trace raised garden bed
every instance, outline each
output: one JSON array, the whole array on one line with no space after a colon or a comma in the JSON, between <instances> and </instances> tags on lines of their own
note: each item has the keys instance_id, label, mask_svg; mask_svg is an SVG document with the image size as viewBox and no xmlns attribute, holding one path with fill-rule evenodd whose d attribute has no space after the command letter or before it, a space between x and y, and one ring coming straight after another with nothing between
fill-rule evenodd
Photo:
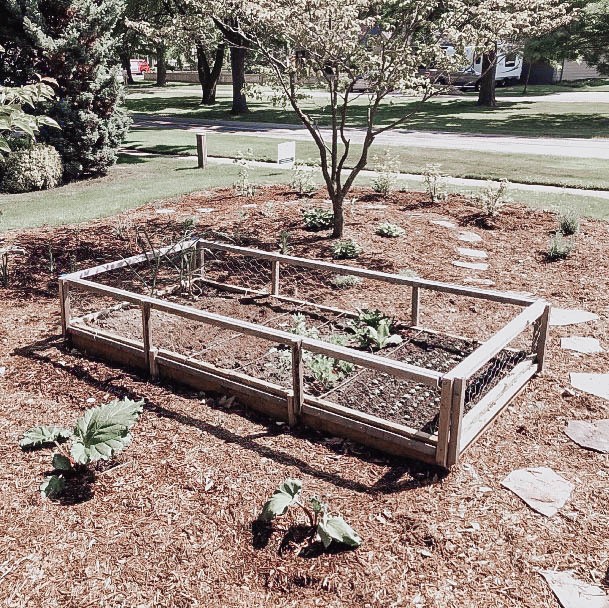
<instances>
[{"instance_id":1,"label":"raised garden bed","mask_svg":"<svg viewBox=\"0 0 609 608\"><path fill-rule=\"evenodd\" d=\"M247 405L295 425L301 424L355 440L387 452L450 467L543 365L549 310L547 302L517 294L478 289L196 239L166 248L60 277L63 333L79 349L144 371L153 377L186 384L195 388L232 394ZM392 331L401 341L372 352L356 342L358 309L379 309L393 320ZM506 323L497 333L485 334L481 320L487 308ZM450 330L455 318L470 328L470 336L456 335ZM357 277L347 287L335 281L337 276ZM318 370L325 365L330 372L325 375Z\"/></svg>"}]
</instances>

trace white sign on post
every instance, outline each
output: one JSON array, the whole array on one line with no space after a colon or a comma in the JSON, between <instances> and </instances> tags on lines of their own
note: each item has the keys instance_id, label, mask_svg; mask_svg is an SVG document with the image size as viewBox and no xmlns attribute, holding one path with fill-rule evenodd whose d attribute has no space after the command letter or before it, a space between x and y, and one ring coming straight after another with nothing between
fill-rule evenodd
<instances>
[{"instance_id":1,"label":"white sign on post","mask_svg":"<svg viewBox=\"0 0 609 608\"><path fill-rule=\"evenodd\" d=\"M277 153L277 164L288 167L293 167L296 159L296 144L293 140L292 142L287 142L279 143Z\"/></svg>"}]
</instances>

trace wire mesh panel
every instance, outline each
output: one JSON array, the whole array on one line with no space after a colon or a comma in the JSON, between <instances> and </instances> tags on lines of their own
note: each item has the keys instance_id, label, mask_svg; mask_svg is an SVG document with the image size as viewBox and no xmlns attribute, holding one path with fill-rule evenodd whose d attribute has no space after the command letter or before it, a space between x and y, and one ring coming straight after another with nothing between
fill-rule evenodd
<instances>
[{"instance_id":1,"label":"wire mesh panel","mask_svg":"<svg viewBox=\"0 0 609 608\"><path fill-rule=\"evenodd\" d=\"M204 252L204 266L202 274L205 279L221 284L254 291L268 291L271 284L271 273L272 263L268 260L262 259L245 254L237 253L206 248Z\"/></svg>"}]
</instances>

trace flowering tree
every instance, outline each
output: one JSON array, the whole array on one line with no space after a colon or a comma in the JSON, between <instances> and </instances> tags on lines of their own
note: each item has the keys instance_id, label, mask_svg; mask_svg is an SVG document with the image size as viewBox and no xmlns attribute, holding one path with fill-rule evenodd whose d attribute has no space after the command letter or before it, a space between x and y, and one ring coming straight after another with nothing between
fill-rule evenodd
<instances>
[{"instance_id":1,"label":"flowering tree","mask_svg":"<svg viewBox=\"0 0 609 608\"><path fill-rule=\"evenodd\" d=\"M386 97L394 91L410 91L415 93L420 101L425 101L438 91L420 71L420 66L433 65L438 69L449 70L463 62L462 36L455 24L462 24L462 4L457 5L459 20L446 6L446 2L421 0L392 0L381 2L374 0L263 0L256 2L242 1L238 20L234 21L233 29L248 45L266 59L273 81L285 101L290 105L310 134L318 148L323 176L334 211L334 237L341 237L344 229L343 204L356 178L366 165L370 148L378 135L405 122L413 112L406 112L388 124L378 125L379 110ZM308 112L304 109L302 101L307 97L303 82L325 88L328 95L330 120L329 135L324 135ZM353 158L351 140L347 127L352 108L357 105L360 112L362 104L367 108L362 150ZM441 41L448 37L459 51L450 56L442 49ZM366 92L356 93L353 89L362 78L365 82Z\"/></svg>"}]
</instances>

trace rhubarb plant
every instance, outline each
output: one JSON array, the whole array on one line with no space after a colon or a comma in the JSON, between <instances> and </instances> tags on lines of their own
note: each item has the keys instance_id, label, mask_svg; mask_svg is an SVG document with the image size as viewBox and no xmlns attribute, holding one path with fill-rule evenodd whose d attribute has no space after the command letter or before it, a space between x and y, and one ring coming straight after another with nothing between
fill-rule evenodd
<instances>
[{"instance_id":1,"label":"rhubarb plant","mask_svg":"<svg viewBox=\"0 0 609 608\"><path fill-rule=\"evenodd\" d=\"M361 545L362 540L352 527L341 517L331 515L327 505L315 496L306 501L302 497L302 481L295 479L286 479L275 491L263 507L259 520L269 522L278 517L285 515L290 508L294 506L300 508L307 517L311 530L309 541L320 540L326 550L333 542L343 544L354 549Z\"/></svg>"},{"instance_id":2,"label":"rhubarb plant","mask_svg":"<svg viewBox=\"0 0 609 608\"><path fill-rule=\"evenodd\" d=\"M375 350L379 350L392 345L397 345L401 343L402 339L400 335L393 333L394 325L394 321L379 310L362 309L358 311L358 318L353 322L351 327L359 344L360 348L371 348Z\"/></svg>"},{"instance_id":3,"label":"rhubarb plant","mask_svg":"<svg viewBox=\"0 0 609 608\"><path fill-rule=\"evenodd\" d=\"M53 425L34 427L25 432L19 443L22 449L32 449L55 444L58 451L52 456L53 474L47 477L40 486L41 495L51 498L59 497L65 489L67 479L84 471L94 463L101 460L110 460L129 445L132 439L131 430L138 420L143 408L143 401L137 402L127 399L113 401L107 404L88 409L77 421L72 430ZM70 441L69 451L63 443Z\"/></svg>"}]
</instances>

